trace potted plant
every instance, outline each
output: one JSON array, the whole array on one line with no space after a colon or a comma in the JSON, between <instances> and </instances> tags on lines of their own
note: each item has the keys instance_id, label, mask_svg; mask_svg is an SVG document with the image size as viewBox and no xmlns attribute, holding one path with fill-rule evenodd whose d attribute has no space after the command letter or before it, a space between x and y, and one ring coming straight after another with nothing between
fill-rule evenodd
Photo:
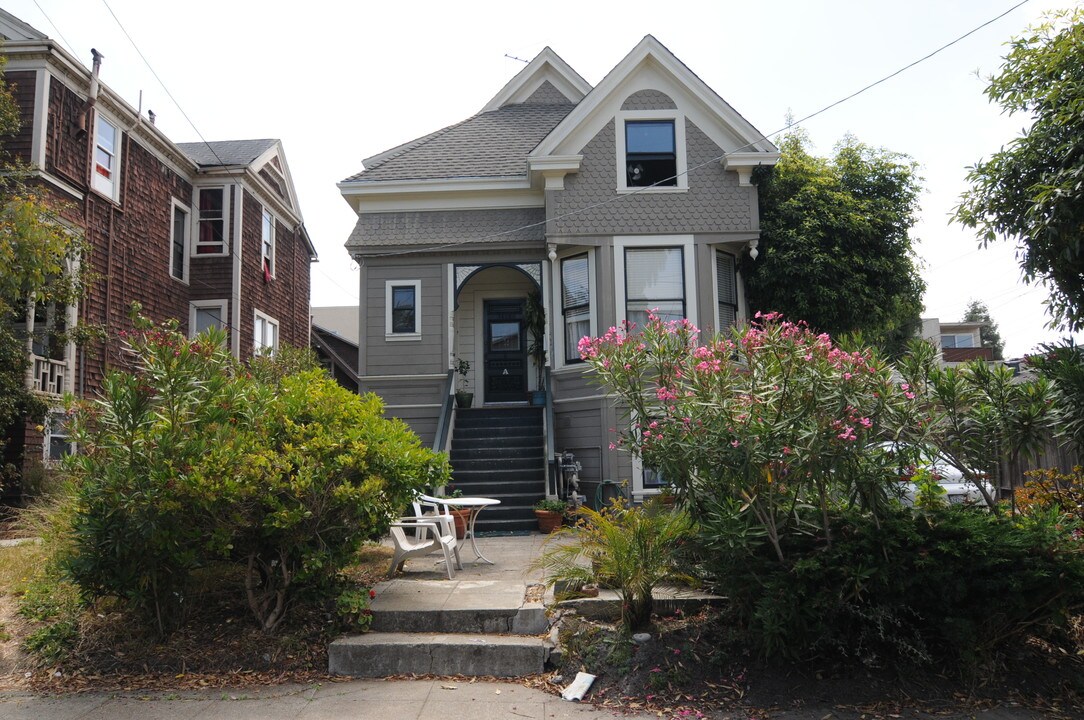
<instances>
[{"instance_id":1,"label":"potted plant","mask_svg":"<svg viewBox=\"0 0 1084 720\"><path fill-rule=\"evenodd\" d=\"M459 386L455 393L457 407L462 408L471 408L473 400L473 393L468 390L469 381L467 376L471 368L470 362L461 358L455 357L454 370L460 377L459 381Z\"/></svg>"},{"instance_id":2,"label":"potted plant","mask_svg":"<svg viewBox=\"0 0 1084 720\"><path fill-rule=\"evenodd\" d=\"M457 539L461 540L465 539L470 512L470 508L456 508L448 507L447 509L454 521ZM462 490L452 485L446 485L444 494L438 496L443 499L452 499L462 497Z\"/></svg>"},{"instance_id":3,"label":"potted plant","mask_svg":"<svg viewBox=\"0 0 1084 720\"><path fill-rule=\"evenodd\" d=\"M530 339L527 352L534 361L537 374L536 390L531 392L531 405L545 405L546 399L545 376L546 348L545 339L545 326L546 318L541 292L537 290L530 293L524 311L524 320Z\"/></svg>"},{"instance_id":4,"label":"potted plant","mask_svg":"<svg viewBox=\"0 0 1084 720\"><path fill-rule=\"evenodd\" d=\"M563 523L564 515L568 507L566 502L555 498L545 498L536 503L534 510L537 519L540 532L548 534L556 531Z\"/></svg>"}]
</instances>

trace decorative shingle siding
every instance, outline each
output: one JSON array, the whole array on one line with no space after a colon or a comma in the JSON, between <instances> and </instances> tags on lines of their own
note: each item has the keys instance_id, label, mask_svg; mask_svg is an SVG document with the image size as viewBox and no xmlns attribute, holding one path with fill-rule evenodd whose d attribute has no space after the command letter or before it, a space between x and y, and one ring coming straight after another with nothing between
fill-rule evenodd
<instances>
[{"instance_id":1,"label":"decorative shingle siding","mask_svg":"<svg viewBox=\"0 0 1084 720\"><path fill-rule=\"evenodd\" d=\"M361 215L347 243L347 250L363 252L370 248L399 245L423 245L488 239L484 242L504 242L543 241L545 213L543 207L490 210L375 213ZM496 236L496 233L523 228L507 235Z\"/></svg>"},{"instance_id":2,"label":"decorative shingle siding","mask_svg":"<svg viewBox=\"0 0 1084 720\"><path fill-rule=\"evenodd\" d=\"M583 149L583 160L580 171L565 176L565 190L553 192L550 217L559 218L550 223L550 234L564 236L626 234L672 234L745 231L755 228L756 200L755 187L739 187L737 173L725 172L717 159L723 151L690 121L686 119L687 164L690 169L687 192L641 193L625 195L617 199L615 125L612 120ZM582 211L564 218L559 217L572 211ZM584 209L607 200L612 201L600 206Z\"/></svg>"},{"instance_id":3,"label":"decorative shingle siding","mask_svg":"<svg viewBox=\"0 0 1084 720\"><path fill-rule=\"evenodd\" d=\"M677 107L673 100L663 92L655 90L640 90L629 96L622 105L621 110L629 111L648 110L673 109Z\"/></svg>"},{"instance_id":4,"label":"decorative shingle siding","mask_svg":"<svg viewBox=\"0 0 1084 720\"><path fill-rule=\"evenodd\" d=\"M545 81L522 103L524 104L558 105L567 104L570 102L550 81Z\"/></svg>"}]
</instances>

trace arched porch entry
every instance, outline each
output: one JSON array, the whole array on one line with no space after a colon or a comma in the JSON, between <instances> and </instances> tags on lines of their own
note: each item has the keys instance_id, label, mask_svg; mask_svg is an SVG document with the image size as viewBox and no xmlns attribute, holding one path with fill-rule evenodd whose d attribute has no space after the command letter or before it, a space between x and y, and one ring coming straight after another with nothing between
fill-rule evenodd
<instances>
[{"instance_id":1,"label":"arched porch entry","mask_svg":"<svg viewBox=\"0 0 1084 720\"><path fill-rule=\"evenodd\" d=\"M470 362L471 369L467 377L468 389L474 393L476 404L527 403L530 390L537 389L537 368L527 352L531 340L524 321L524 310L530 293L542 290L542 263L492 263L454 266L455 286L450 349L453 357Z\"/></svg>"}]
</instances>

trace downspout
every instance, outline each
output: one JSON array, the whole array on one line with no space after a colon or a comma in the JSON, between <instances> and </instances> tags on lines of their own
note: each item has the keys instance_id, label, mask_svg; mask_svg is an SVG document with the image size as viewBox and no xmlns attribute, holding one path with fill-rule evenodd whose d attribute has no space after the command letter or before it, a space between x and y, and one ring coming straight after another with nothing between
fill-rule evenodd
<instances>
[{"instance_id":1,"label":"downspout","mask_svg":"<svg viewBox=\"0 0 1084 720\"><path fill-rule=\"evenodd\" d=\"M88 119L91 112L95 107L99 91L99 77L101 62L104 56L92 47L92 72L88 97L78 115L77 137L80 132L88 139L85 155L87 170L85 179L86 185L83 201L83 221L84 233L90 225L90 191L93 169L93 135L87 131ZM78 396L83 397L85 393L86 377L86 349L82 345L79 350L79 361ZM89 302L82 302L80 310L83 325L87 322ZM108 306L109 290L109 277L107 272L104 282L105 286L106 303ZM108 239L107 262L112 250L112 233ZM103 362L106 350L103 345Z\"/></svg>"}]
</instances>

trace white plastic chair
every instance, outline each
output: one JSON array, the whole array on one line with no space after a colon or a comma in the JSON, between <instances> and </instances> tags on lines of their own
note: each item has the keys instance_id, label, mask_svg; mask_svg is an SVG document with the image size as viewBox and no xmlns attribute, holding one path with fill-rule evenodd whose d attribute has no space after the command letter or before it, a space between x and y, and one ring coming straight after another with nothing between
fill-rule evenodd
<instances>
[{"instance_id":1,"label":"white plastic chair","mask_svg":"<svg viewBox=\"0 0 1084 720\"><path fill-rule=\"evenodd\" d=\"M437 499L419 495L412 503L415 513L414 517L404 517L391 525L391 535L394 546L394 556L388 572L389 577L402 569L407 559L426 555L439 551L443 552L448 579L454 579L454 569L462 570L455 530L454 521L447 508ZM414 532L408 534L408 529Z\"/></svg>"}]
</instances>

